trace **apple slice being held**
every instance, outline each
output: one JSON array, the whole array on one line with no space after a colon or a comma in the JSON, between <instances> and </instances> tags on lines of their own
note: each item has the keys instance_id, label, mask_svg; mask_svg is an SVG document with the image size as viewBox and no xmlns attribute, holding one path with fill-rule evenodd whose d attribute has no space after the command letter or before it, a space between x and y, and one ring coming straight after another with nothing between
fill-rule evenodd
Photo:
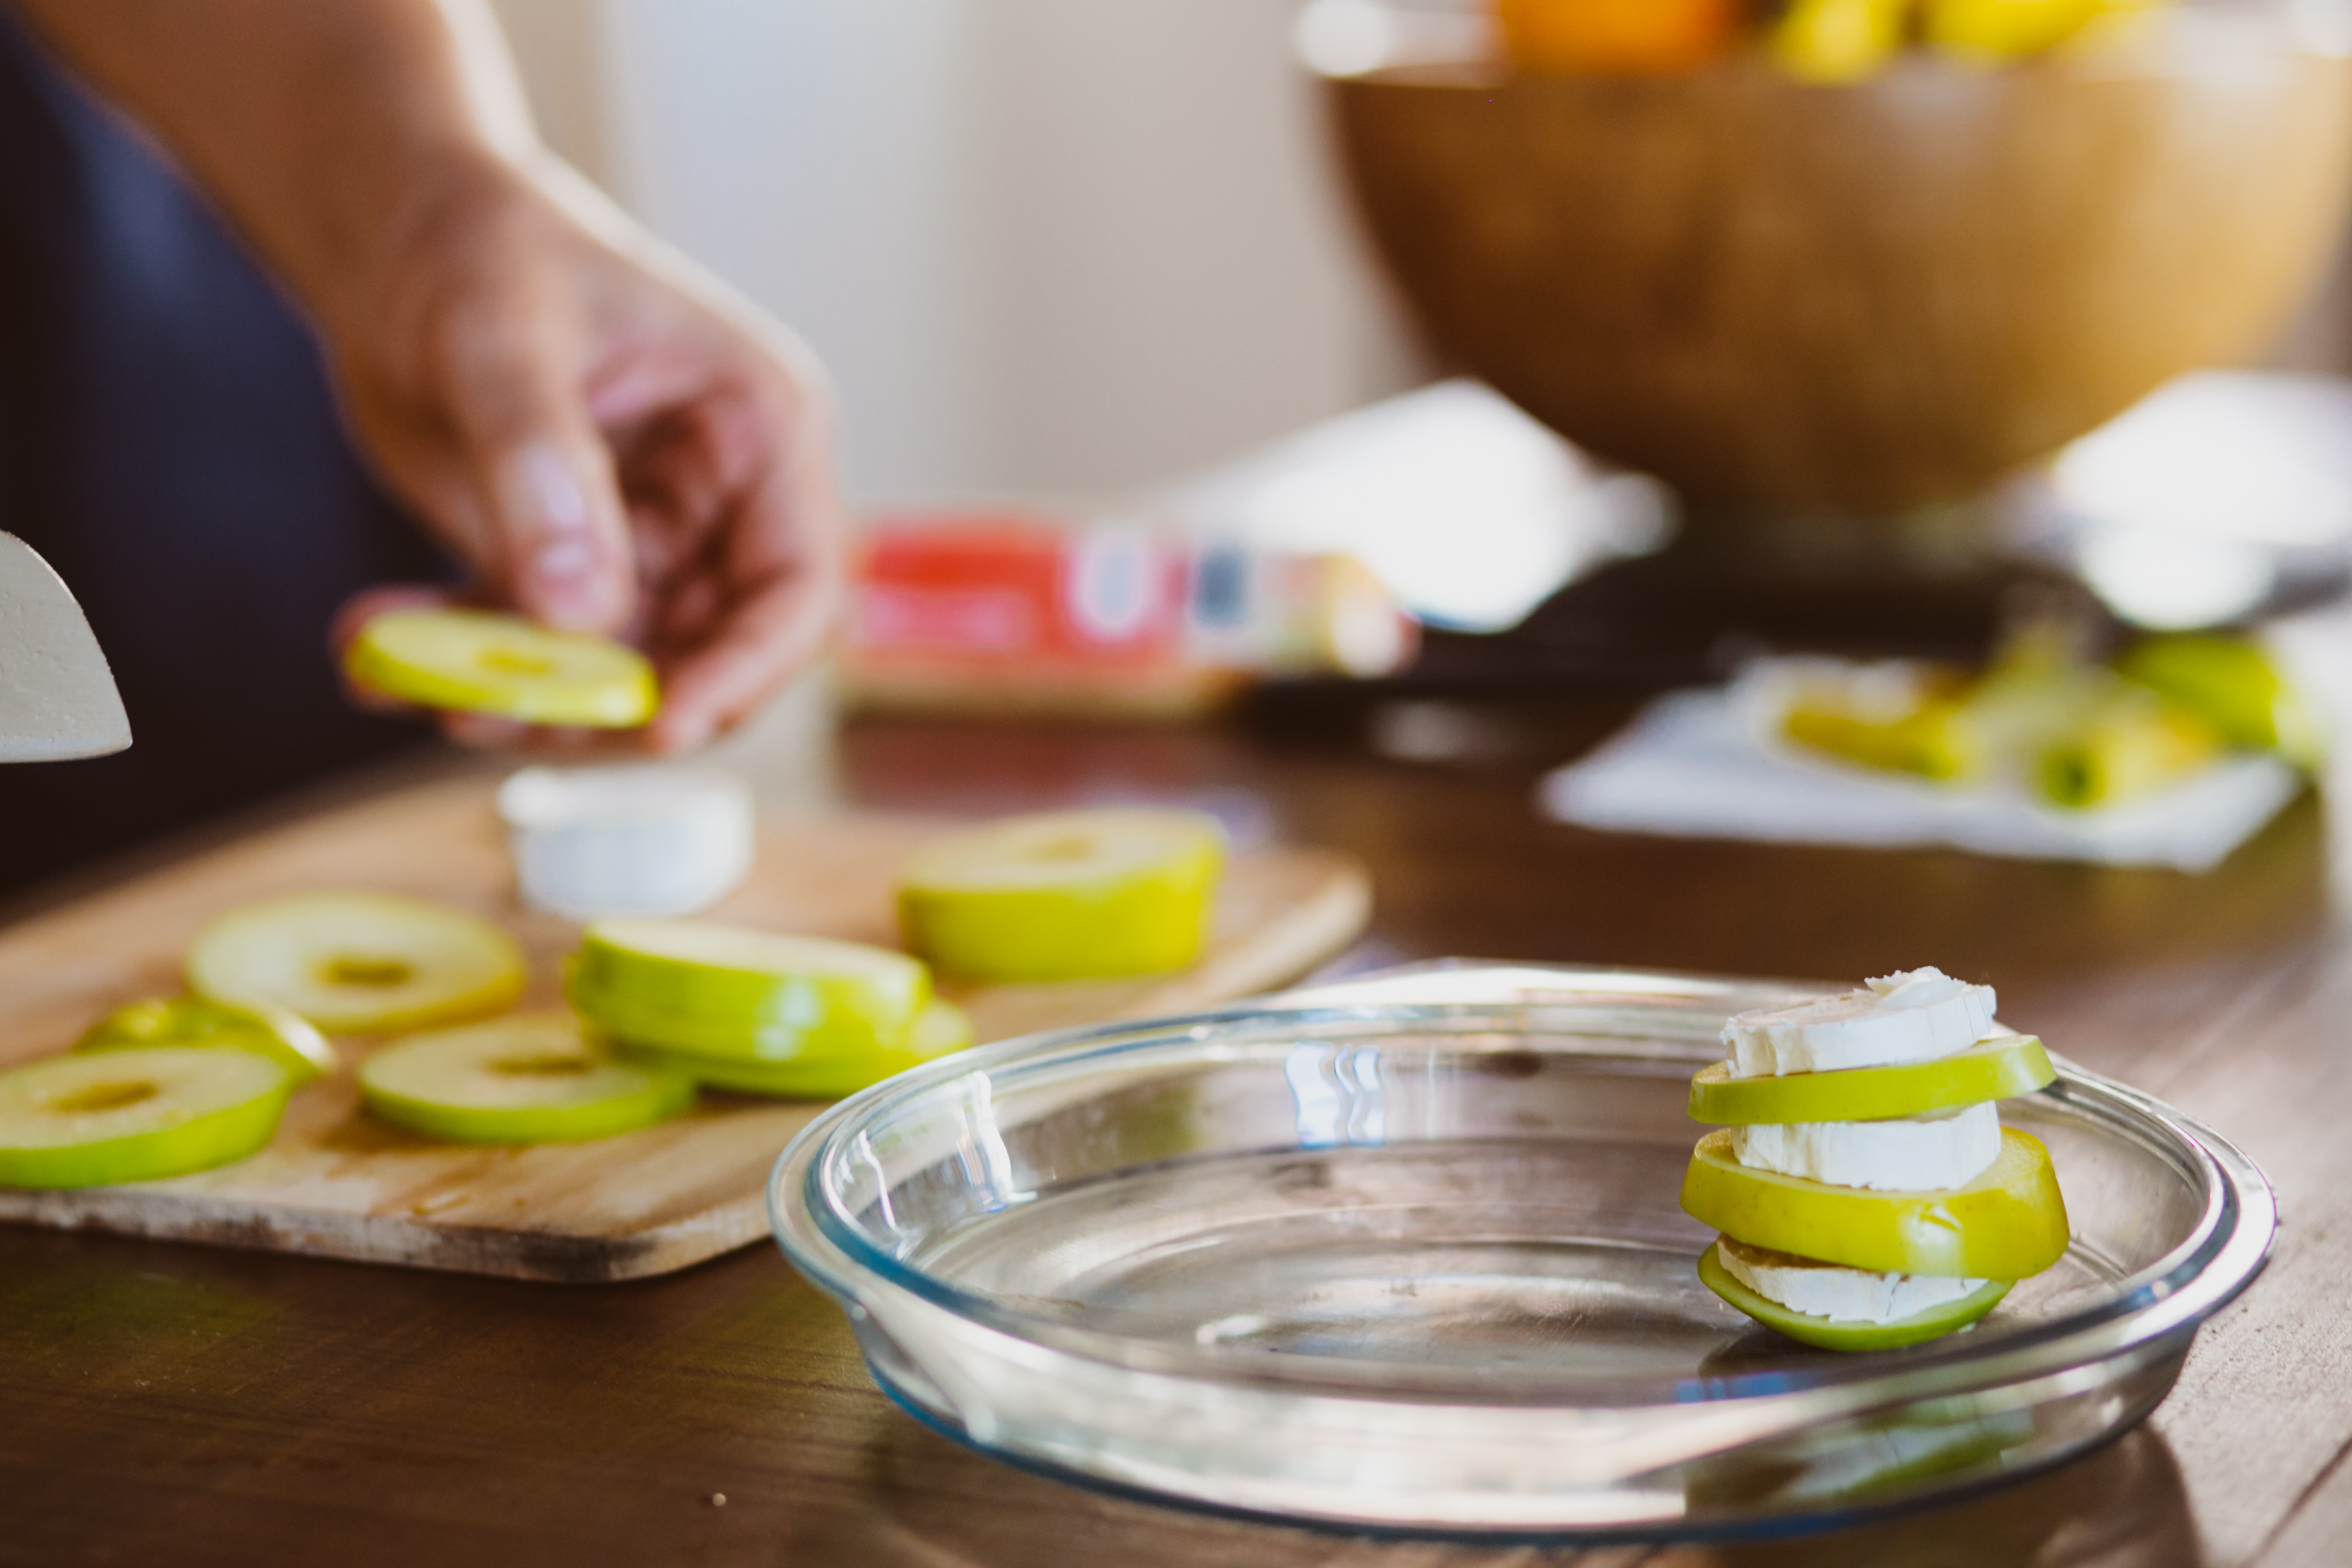
<instances>
[{"instance_id":1,"label":"apple slice being held","mask_svg":"<svg viewBox=\"0 0 2352 1568\"><path fill-rule=\"evenodd\" d=\"M648 722L659 706L659 691L653 668L639 653L621 644L588 635L554 631L518 616L456 607L389 610L366 621L344 651L344 671L355 684L391 698L428 707L479 713L530 724L612 729L635 728Z\"/></svg>"}]
</instances>

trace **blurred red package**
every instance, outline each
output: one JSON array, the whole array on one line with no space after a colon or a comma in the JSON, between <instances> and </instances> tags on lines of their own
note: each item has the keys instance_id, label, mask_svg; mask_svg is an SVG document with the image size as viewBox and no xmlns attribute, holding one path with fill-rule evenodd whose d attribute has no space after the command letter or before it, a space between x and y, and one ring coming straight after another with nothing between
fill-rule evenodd
<instances>
[{"instance_id":1,"label":"blurred red package","mask_svg":"<svg viewBox=\"0 0 2352 1568\"><path fill-rule=\"evenodd\" d=\"M1418 629L1370 573L1347 555L1288 555L1252 552L1232 542L1201 542L1139 521L1008 508L896 511L869 519L854 545L849 607L837 668L844 692L855 705L932 710L1183 716L1213 709L1256 679L1277 676L1391 674L1412 659Z\"/></svg>"}]
</instances>

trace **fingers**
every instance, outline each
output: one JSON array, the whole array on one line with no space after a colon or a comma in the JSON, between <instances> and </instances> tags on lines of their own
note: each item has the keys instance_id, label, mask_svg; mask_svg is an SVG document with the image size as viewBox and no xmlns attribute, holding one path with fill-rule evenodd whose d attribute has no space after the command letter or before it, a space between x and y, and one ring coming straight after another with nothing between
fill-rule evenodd
<instances>
[{"instance_id":1,"label":"fingers","mask_svg":"<svg viewBox=\"0 0 2352 1568\"><path fill-rule=\"evenodd\" d=\"M698 572L668 587L662 628L682 651L665 672L664 704L646 736L649 748L661 754L693 750L743 721L816 656L829 630L842 588L842 530L829 463L829 423L821 408L807 405L781 414L770 409L772 453L737 503L721 545Z\"/></svg>"},{"instance_id":2,"label":"fingers","mask_svg":"<svg viewBox=\"0 0 2352 1568\"><path fill-rule=\"evenodd\" d=\"M743 721L814 657L829 625L834 590L813 572L798 570L761 587L735 605L711 637L667 673L662 708L646 734L647 748L662 755L695 750Z\"/></svg>"},{"instance_id":3,"label":"fingers","mask_svg":"<svg viewBox=\"0 0 2352 1568\"><path fill-rule=\"evenodd\" d=\"M386 584L359 592L343 604L330 625L329 647L338 658L362 626L376 616L393 610L437 607L457 602L458 596L455 590L429 584Z\"/></svg>"},{"instance_id":4,"label":"fingers","mask_svg":"<svg viewBox=\"0 0 2352 1568\"><path fill-rule=\"evenodd\" d=\"M829 458L830 412L812 374L779 348L782 334L708 305L688 280L558 225L551 250L545 226L492 226L485 256L455 269L419 310L425 328L398 335L408 353L373 395L351 399L363 435L404 493L473 563L482 601L505 604L555 627L642 639L663 673L664 708L646 731L590 735L445 714L443 728L461 744L572 752L677 752L698 746L746 717L816 653L838 595L841 545ZM336 634L345 638L366 615L417 596L390 589L348 605Z\"/></svg>"},{"instance_id":5,"label":"fingers","mask_svg":"<svg viewBox=\"0 0 2352 1568\"><path fill-rule=\"evenodd\" d=\"M523 613L563 629L610 633L627 621L635 604L634 552L610 456L580 391L576 344L552 321L494 307L463 312L446 328L442 358L448 411L487 512L493 558L477 563Z\"/></svg>"},{"instance_id":6,"label":"fingers","mask_svg":"<svg viewBox=\"0 0 2352 1568\"><path fill-rule=\"evenodd\" d=\"M452 742L470 749L572 762L599 761L644 756L651 750L644 730L605 730L531 725L486 715L452 711L439 715L443 733Z\"/></svg>"},{"instance_id":7,"label":"fingers","mask_svg":"<svg viewBox=\"0 0 2352 1568\"><path fill-rule=\"evenodd\" d=\"M507 552L506 584L520 608L550 626L571 630L611 633L628 618L634 603L633 559L617 493L600 448L534 436L497 454L488 464L490 493Z\"/></svg>"},{"instance_id":8,"label":"fingers","mask_svg":"<svg viewBox=\"0 0 2352 1568\"><path fill-rule=\"evenodd\" d=\"M520 721L460 710L446 710L437 715L444 735L454 742L477 750L507 751L521 749L530 738L532 727Z\"/></svg>"},{"instance_id":9,"label":"fingers","mask_svg":"<svg viewBox=\"0 0 2352 1568\"><path fill-rule=\"evenodd\" d=\"M452 602L456 596L450 590L425 584L390 584L357 593L339 609L330 626L329 647L340 675L344 651L362 627L377 616L398 609L440 606ZM372 711L386 713L415 713L417 706L345 679L341 681L344 693L353 705Z\"/></svg>"}]
</instances>

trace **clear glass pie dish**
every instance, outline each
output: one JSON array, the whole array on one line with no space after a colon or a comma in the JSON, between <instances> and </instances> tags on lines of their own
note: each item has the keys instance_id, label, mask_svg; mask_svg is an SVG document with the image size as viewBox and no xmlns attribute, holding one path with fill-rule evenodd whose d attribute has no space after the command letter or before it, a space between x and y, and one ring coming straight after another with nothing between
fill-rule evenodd
<instances>
[{"instance_id":1,"label":"clear glass pie dish","mask_svg":"<svg viewBox=\"0 0 2352 1568\"><path fill-rule=\"evenodd\" d=\"M2260 1271L2276 1226L2273 1195L2258 1170L2225 1141L2148 1097L2067 1066L2052 1088L2002 1108L2051 1147L2074 1222L2069 1255L1969 1331L1912 1349L1853 1357L1809 1350L1749 1323L1699 1284L1693 1265L1713 1236L1679 1211L1680 1175L1699 1130L1684 1115L1687 1076L1719 1055L1716 1035L1727 1014L1805 994L1790 986L1649 973L1443 964L1209 1014L1011 1040L920 1068L830 1109L786 1149L771 1179L770 1215L786 1255L846 1309L876 1382L919 1420L1006 1460L1078 1481L1203 1507L1361 1530L1526 1539L1739 1535L1832 1524L2035 1472L2124 1431L2168 1392L2196 1329Z\"/></svg>"}]
</instances>

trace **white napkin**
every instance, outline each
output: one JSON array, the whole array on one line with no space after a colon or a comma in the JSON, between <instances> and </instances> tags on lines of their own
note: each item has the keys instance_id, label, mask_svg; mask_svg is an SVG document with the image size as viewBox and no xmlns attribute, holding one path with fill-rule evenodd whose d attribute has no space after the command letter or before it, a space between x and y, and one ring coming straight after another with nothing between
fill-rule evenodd
<instances>
[{"instance_id":1,"label":"white napkin","mask_svg":"<svg viewBox=\"0 0 2352 1568\"><path fill-rule=\"evenodd\" d=\"M1816 761L1767 745L1727 690L1670 693L1647 708L1629 728L1583 760L1551 773L1540 786L1540 805L1555 820L1603 830L1687 837L1875 847L1942 845L2005 857L2168 867L2197 874L2216 866L2302 791L2304 775L2274 756L2229 756L2169 790L2124 805L2084 812L2055 811L2009 789L1959 789Z\"/></svg>"}]
</instances>

